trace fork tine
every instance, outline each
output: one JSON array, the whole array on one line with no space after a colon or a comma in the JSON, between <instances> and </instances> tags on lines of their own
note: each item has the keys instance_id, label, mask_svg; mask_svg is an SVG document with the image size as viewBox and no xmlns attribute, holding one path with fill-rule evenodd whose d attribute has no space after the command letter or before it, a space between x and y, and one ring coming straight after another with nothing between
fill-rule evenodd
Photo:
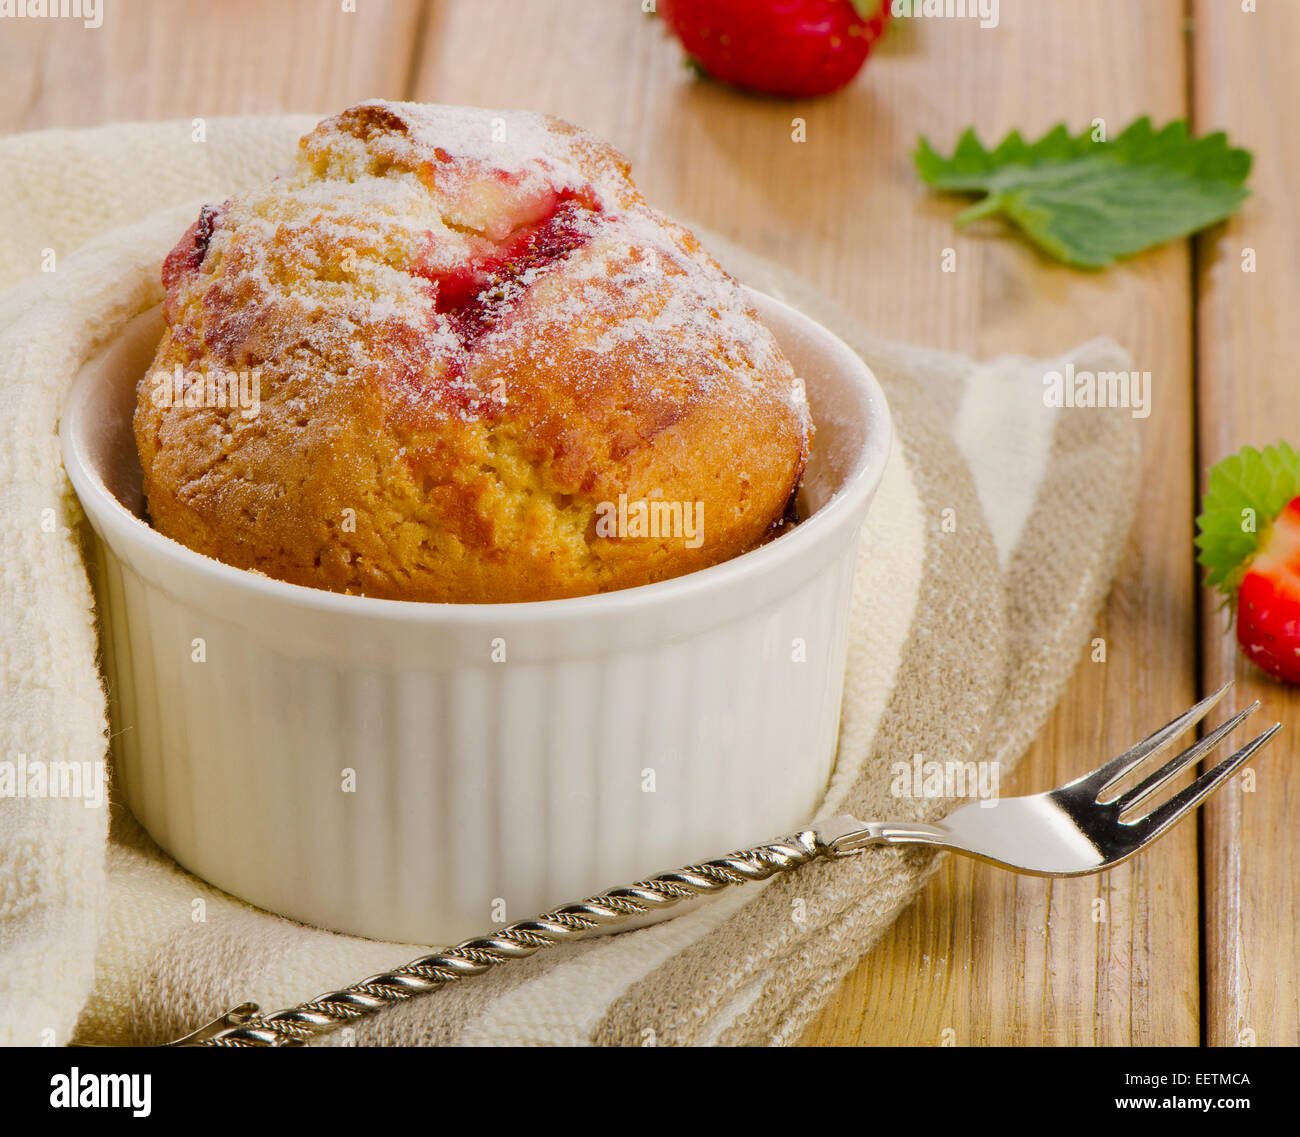
<instances>
[{"instance_id":1,"label":"fork tine","mask_svg":"<svg viewBox=\"0 0 1300 1137\"><path fill-rule=\"evenodd\" d=\"M1247 718L1260 708L1261 703L1257 701L1213 730L1193 745L1183 751L1142 782L1119 797L1117 803L1121 813L1135 808L1188 766L1198 761L1210 751Z\"/></svg>"},{"instance_id":2,"label":"fork tine","mask_svg":"<svg viewBox=\"0 0 1300 1137\"><path fill-rule=\"evenodd\" d=\"M1142 844L1153 839L1182 818L1227 780L1283 727L1279 722L1199 778L1146 817L1131 823L1144 829Z\"/></svg>"},{"instance_id":3,"label":"fork tine","mask_svg":"<svg viewBox=\"0 0 1300 1137\"><path fill-rule=\"evenodd\" d=\"M1162 751L1176 738L1200 721L1217 704L1232 685L1230 681L1222 687L1170 722L1117 757L1076 781L1073 785L1093 788L1097 797L1146 759Z\"/></svg>"}]
</instances>

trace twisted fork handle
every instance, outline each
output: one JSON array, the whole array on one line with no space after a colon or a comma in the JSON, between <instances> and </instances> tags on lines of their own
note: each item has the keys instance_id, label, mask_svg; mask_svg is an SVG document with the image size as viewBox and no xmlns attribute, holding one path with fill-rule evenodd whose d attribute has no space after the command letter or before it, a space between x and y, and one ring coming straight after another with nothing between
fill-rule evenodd
<instances>
[{"instance_id":1,"label":"twisted fork handle","mask_svg":"<svg viewBox=\"0 0 1300 1137\"><path fill-rule=\"evenodd\" d=\"M656 876L558 908L535 919L514 923L486 936L474 938L286 1010L263 1014L256 1004L245 1003L171 1045L244 1047L304 1045L310 1040L409 999L437 991L447 984L484 974L511 961L528 957L545 948L575 941L596 930L608 931L687 900L749 882L756 882L799 869L810 862L858 851L867 828L853 818L836 816L785 838Z\"/></svg>"}]
</instances>

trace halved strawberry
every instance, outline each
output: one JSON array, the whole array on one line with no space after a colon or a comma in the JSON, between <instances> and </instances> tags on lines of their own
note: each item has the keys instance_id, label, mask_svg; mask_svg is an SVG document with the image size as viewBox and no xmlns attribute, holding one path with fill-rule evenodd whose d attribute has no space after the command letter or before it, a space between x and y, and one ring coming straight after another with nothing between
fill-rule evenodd
<instances>
[{"instance_id":1,"label":"halved strawberry","mask_svg":"<svg viewBox=\"0 0 1300 1137\"><path fill-rule=\"evenodd\" d=\"M829 93L843 87L857 74L875 42L881 37L890 14L887 0L657 0L657 11L685 48L691 60L712 77L731 84L778 96L809 97Z\"/></svg>"},{"instance_id":2,"label":"halved strawberry","mask_svg":"<svg viewBox=\"0 0 1300 1137\"><path fill-rule=\"evenodd\" d=\"M1261 451L1249 447L1217 464L1211 469L1201 517L1197 518L1199 562L1209 570L1207 584L1221 589L1236 608L1237 639L1246 656L1266 671L1286 682L1300 684L1300 454L1284 442Z\"/></svg>"}]
</instances>

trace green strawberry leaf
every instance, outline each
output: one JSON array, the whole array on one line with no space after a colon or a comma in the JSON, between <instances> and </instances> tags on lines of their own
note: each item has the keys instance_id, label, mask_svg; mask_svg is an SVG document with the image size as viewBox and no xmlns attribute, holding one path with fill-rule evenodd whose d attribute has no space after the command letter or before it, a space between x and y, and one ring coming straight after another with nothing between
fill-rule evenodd
<instances>
[{"instance_id":1,"label":"green strawberry leaf","mask_svg":"<svg viewBox=\"0 0 1300 1137\"><path fill-rule=\"evenodd\" d=\"M869 20L879 13L881 5L885 0L851 0L852 5L860 19L864 21Z\"/></svg>"},{"instance_id":2,"label":"green strawberry leaf","mask_svg":"<svg viewBox=\"0 0 1300 1137\"><path fill-rule=\"evenodd\" d=\"M1233 600L1243 575L1273 521L1293 498L1300 495L1300 454L1286 442L1258 450L1250 446L1218 463L1210 469L1201 515L1197 518L1199 563L1208 570L1206 586L1217 587Z\"/></svg>"},{"instance_id":3,"label":"green strawberry leaf","mask_svg":"<svg viewBox=\"0 0 1300 1137\"><path fill-rule=\"evenodd\" d=\"M968 129L950 156L942 157L923 136L913 157L920 178L940 192L987 195L957 218L958 225L1001 212L1046 253L1072 266L1098 268L1156 245L1194 233L1235 213L1250 192L1244 186L1253 158L1248 151L1230 146L1223 132L1192 139L1183 121L1175 121L1157 132L1143 116L1110 141L1095 140L1091 129L1072 137L1063 123L1032 144L1013 131L991 151Z\"/></svg>"},{"instance_id":4,"label":"green strawberry leaf","mask_svg":"<svg viewBox=\"0 0 1300 1137\"><path fill-rule=\"evenodd\" d=\"M694 78L701 80L712 81L712 76L701 60L694 56L688 54L683 57L683 64L686 69L691 72Z\"/></svg>"}]
</instances>

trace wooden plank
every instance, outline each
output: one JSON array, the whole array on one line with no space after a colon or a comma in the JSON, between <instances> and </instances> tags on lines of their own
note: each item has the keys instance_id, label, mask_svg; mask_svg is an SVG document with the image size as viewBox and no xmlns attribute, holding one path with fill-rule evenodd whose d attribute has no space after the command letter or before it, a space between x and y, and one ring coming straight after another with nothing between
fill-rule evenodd
<instances>
[{"instance_id":1,"label":"wooden plank","mask_svg":"<svg viewBox=\"0 0 1300 1137\"><path fill-rule=\"evenodd\" d=\"M1185 114L1182 3L1003 4L999 27L983 31L967 20L928 20L898 28L855 86L831 100L794 104L754 99L693 81L663 30L629 3L596 7L574 0L522 6L501 0L434 5L415 89L421 99L549 110L611 139L630 157L638 182L652 203L723 232L813 280L882 333L983 355L1009 350L1050 355L1100 332L1115 335L1155 377L1154 411L1145 428L1146 468L1141 515L1122 578L1098 633L1109 640L1107 664L1082 664L1068 699L1026 761L1014 786L1031 791L1055 784L1123 748L1193 700L1195 684L1194 584L1186 553L1191 536L1193 479L1188 249L1175 245L1102 275L1052 267L1015 240L953 233L954 204L931 198L917 187L907 156L919 132L947 145L968 122L993 135L1014 127L1039 132L1065 116L1078 128L1100 115L1115 129L1145 111L1165 119ZM882 946L860 966L807 1037L810 1043L939 1043L950 1026L958 1043L1195 1043L1199 1038L1196 832L1189 825L1138 861L1101 878L1052 884L954 860ZM958 249L958 273L940 273L941 251ZM492 42L492 66L481 67L471 45ZM1092 900L1108 900L1108 922L1094 924ZM795 116L806 119L807 143L791 141Z\"/></svg>"},{"instance_id":2,"label":"wooden plank","mask_svg":"<svg viewBox=\"0 0 1300 1137\"><path fill-rule=\"evenodd\" d=\"M402 97L407 88L423 0L363 0L349 13L335 0L221 0L133 0L104 5L103 26L92 30L71 19L8 19L0 33L0 131L30 130L50 126L80 126L112 121L288 111L327 112L367 97Z\"/></svg>"},{"instance_id":3,"label":"wooden plank","mask_svg":"<svg viewBox=\"0 0 1300 1137\"><path fill-rule=\"evenodd\" d=\"M1300 41L1300 4L1259 4L1257 12L1242 11L1241 5L1200 1L1194 5L1194 123L1198 130L1226 129L1232 141L1254 151L1253 196L1238 217L1200 239L1197 250L1199 443L1202 469L1246 444L1261 446L1283 439L1300 446L1300 401L1296 395L1296 362L1300 353L1300 227L1294 189L1300 182L1300 153L1294 121L1300 86L1295 57ZM1300 694L1273 682L1239 656L1215 598L1203 597L1203 655L1206 687L1236 677L1238 704L1261 698L1265 710L1256 718L1288 722L1288 729L1254 761L1256 793L1244 792L1239 778L1206 807L1204 818L1207 1043L1214 1045L1300 1045L1300 833L1296 825L1300 783L1294 722L1300 721ZM1255 272L1244 271L1243 251L1254 250Z\"/></svg>"},{"instance_id":4,"label":"wooden plank","mask_svg":"<svg viewBox=\"0 0 1300 1137\"><path fill-rule=\"evenodd\" d=\"M886 229L858 270L866 278L869 264L905 268L903 288L878 278L864 314L886 310L909 336L985 354L1003 349L1048 354L1094 333L1110 333L1132 351L1137 368L1153 372L1153 412L1143 429L1145 471L1139 515L1120 579L1096 633L1107 640L1107 663L1081 662L1062 705L1004 793L1031 792L1057 784L1123 749L1193 701L1195 671L1192 575L1186 556L1191 536L1192 420L1188 249L1177 244L1095 276L1049 266L1018 246L950 236L947 206L916 201L905 168L873 185L870 198L903 232ZM1138 859L1099 878L1051 882L1014 876L955 857L858 971L807 1038L810 1042L884 1044L1195 1044L1199 1037L1196 833L1189 825ZM1065 117L1076 130L1101 116L1112 133L1142 112L1163 120L1183 115L1185 74L1179 3L1003 6L1000 28L977 33L943 20L925 24L904 68L879 67L879 107L893 112L886 139L864 138L867 153L882 145L900 151L918 130L947 144L971 121L988 137L1017 126L1030 135ZM967 267L948 281L932 274L938 246L952 243ZM1097 898L1107 904L1104 923L1093 919ZM925 301L947 288L955 293L940 304Z\"/></svg>"},{"instance_id":5,"label":"wooden plank","mask_svg":"<svg viewBox=\"0 0 1300 1137\"><path fill-rule=\"evenodd\" d=\"M1122 747L1192 699L1195 674L1192 577L1186 557L1193 494L1188 251L1175 246L1098 276L1060 270L992 229L959 236L950 228L955 206L920 192L906 156L919 132L946 144L970 121L991 135L1014 126L1034 132L1065 116L1077 127L1100 115L1115 127L1144 110L1164 119L1184 112L1180 1L1003 6L997 29L981 30L967 20L930 20L898 28L858 84L833 100L792 104L751 99L691 80L676 48L633 0L598 7L576 0L526 6L502 0L431 4L413 83L406 80L419 4L362 0L358 15L335 14L330 4L182 3L114 5L104 28L93 32L53 20L6 27L0 43L0 131L101 121L269 110L331 110L371 94L548 110L581 122L625 149L650 200L762 251L814 281L885 334L984 355L1007 349L1050 354L1100 331L1116 335L1155 378L1155 411L1147 422L1142 514L1124 574L1098 633L1109 640L1106 665L1083 664L1067 701L1007 792L1048 787ZM1189 828L1103 880L1051 884L953 860L879 949L863 963L808 1036L809 1042L937 1043L950 1026L956 1042L1196 1042L1198 1035L1196 840ZM957 273L939 273L941 251L958 249ZM1094 924L1091 901L1109 899L1108 922ZM806 119L807 143L791 141L795 116Z\"/></svg>"}]
</instances>

